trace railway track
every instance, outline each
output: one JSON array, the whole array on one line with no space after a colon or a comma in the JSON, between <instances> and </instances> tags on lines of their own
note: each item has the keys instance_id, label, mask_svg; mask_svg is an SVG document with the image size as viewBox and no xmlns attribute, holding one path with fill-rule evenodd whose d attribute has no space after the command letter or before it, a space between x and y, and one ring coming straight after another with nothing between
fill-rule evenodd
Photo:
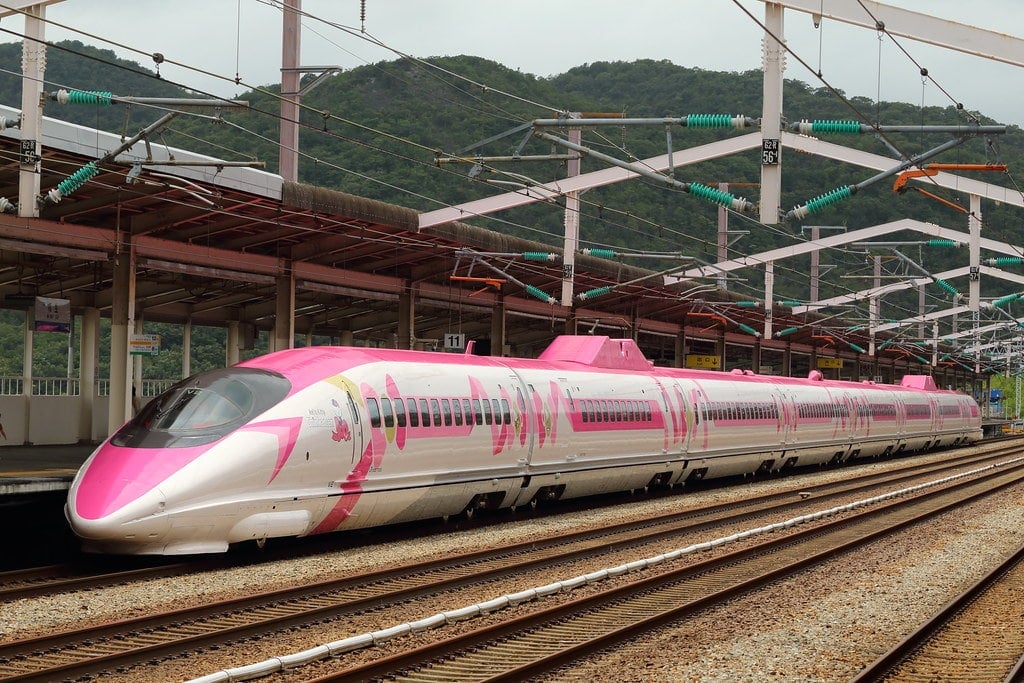
<instances>
[{"instance_id":1,"label":"railway track","mask_svg":"<svg viewBox=\"0 0 1024 683\"><path fill-rule=\"evenodd\" d=\"M338 542L324 541L320 543L309 543L302 549L291 546L278 550L265 550L257 556L237 553L225 557L168 564L165 559L137 561L133 558L94 558L68 563L0 572L0 603L48 595L62 591L92 590L142 580L185 575L196 572L216 570L268 561L293 558L301 552L314 553L338 549ZM976 466L1005 456L1019 447L1005 444L991 444L986 451L957 457L937 463L910 463L893 471L903 473L898 479L888 472L856 476L848 480L842 489L835 489L830 485L803 487L792 492L818 496L837 490L845 490L852 493L881 480L893 483L946 470L958 466ZM756 512L758 504L776 499L779 493L748 500L745 504ZM125 570L117 567L126 563L133 565ZM485 520L477 519L475 524L487 524ZM396 532L393 537L400 538L400 534Z\"/></svg>"},{"instance_id":2,"label":"railway track","mask_svg":"<svg viewBox=\"0 0 1024 683\"><path fill-rule=\"evenodd\" d=\"M627 641L795 573L803 569L858 548L928 518L1024 480L1024 466L1020 463L969 482L883 505L817 527L768 541L690 566L671 568L553 607L495 623L466 633L316 678L316 682L380 679L415 682L455 680L519 681L552 672L590 654Z\"/></svg>"},{"instance_id":3,"label":"railway track","mask_svg":"<svg viewBox=\"0 0 1024 683\"><path fill-rule=\"evenodd\" d=\"M757 516L791 514L807 507L824 505L883 482L940 473L948 463L932 463L926 471L912 466L893 473L871 475L858 480L792 490L781 496L766 496L742 506L724 505L606 529L543 542L535 541L495 552L476 553L448 561L416 565L301 588L270 592L240 600L226 601L194 610L184 610L121 622L100 629L92 628L0 646L0 680L24 681L66 679L125 669L139 663L150 663L244 638L259 637L320 620L334 619L465 586L497 581L533 569L565 563L655 541L666 542L680 535L690 536ZM960 458L958 464L963 467L968 458Z\"/></svg>"},{"instance_id":4,"label":"railway track","mask_svg":"<svg viewBox=\"0 0 1024 683\"><path fill-rule=\"evenodd\" d=\"M997 683L1022 680L1021 663L1024 659L1024 631L1021 627L1024 619L1024 549L1024 545L1009 558L949 603L933 617L884 655L860 672L850 683L866 683L878 681L923 682L939 680L960 680L975 683Z\"/></svg>"}]
</instances>

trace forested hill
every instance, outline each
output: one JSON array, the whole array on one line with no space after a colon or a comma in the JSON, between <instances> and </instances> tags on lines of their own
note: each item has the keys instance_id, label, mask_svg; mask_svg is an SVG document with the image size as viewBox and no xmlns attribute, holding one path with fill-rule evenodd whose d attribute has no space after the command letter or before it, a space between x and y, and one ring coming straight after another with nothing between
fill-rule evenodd
<instances>
[{"instance_id":1,"label":"forested hill","mask_svg":"<svg viewBox=\"0 0 1024 683\"><path fill-rule=\"evenodd\" d=\"M649 60L589 63L552 77L537 77L478 57L460 56L375 63L332 75L303 97L300 180L425 211L565 176L565 167L555 161L490 163L481 174L470 174L471 164L435 164L436 155L534 155L566 151L535 139L523 144L527 131L515 129L532 120L570 111L653 118L712 113L760 117L762 82L761 72L725 73ZM653 181L645 180L592 189L583 195L581 238L583 245L663 252L682 250L706 261L714 261L717 206ZM236 95L252 104L247 111L224 110L222 123L200 116L180 116L154 141L231 160L258 159L272 172L277 169L278 85L268 87ZM46 91L67 88L108 91L121 96L202 96L157 78L154 70L77 42L65 42L48 50ZM954 106L930 107L853 98L847 103L825 88L787 79L784 116L788 121L863 118L883 124L968 124L969 113ZM891 179L876 184L804 221L810 224L856 228L908 217L966 230L966 216L916 193L894 195ZM876 172L806 155L783 151L783 209L793 207L836 188L864 181ZM977 174L979 179L1013 187L1024 162L1024 138L1019 127L1011 126L1007 135L994 137L991 148L976 138L929 161L948 163L1008 163L1012 177ZM675 180L707 184L732 183L736 194L757 200L761 152L753 151L674 170ZM617 126L585 131L584 145L622 160L640 160L666 153L666 128L657 125L642 128ZM476 220L482 227L560 245L564 218L558 204L539 204ZM127 118L124 106L64 106L48 101L45 115L129 135L158 118L160 112L136 105ZM751 253L801 240L801 225L765 226L735 215L729 227L750 232L733 247L735 253ZM830 252L822 261L839 266L824 278L822 298L854 287L841 276L866 270L862 253ZM985 208L985 237L1017 242L1020 210L988 204ZM887 135L889 142L905 154L916 155L949 140L949 134ZM745 132L688 129L672 127L673 149L681 150ZM792 263L793 276L781 269L776 276L777 294L797 298L806 295L806 264ZM830 141L889 156L894 153L874 136L834 136ZM0 104L20 106L20 78L0 72ZM921 255L930 271L963 264L963 254ZM0 44L0 60L9 65L20 64L21 45ZM941 190L943 198L965 205L967 199ZM583 172L607 166L587 158ZM750 293L756 296L757 278L750 274Z\"/></svg>"}]
</instances>

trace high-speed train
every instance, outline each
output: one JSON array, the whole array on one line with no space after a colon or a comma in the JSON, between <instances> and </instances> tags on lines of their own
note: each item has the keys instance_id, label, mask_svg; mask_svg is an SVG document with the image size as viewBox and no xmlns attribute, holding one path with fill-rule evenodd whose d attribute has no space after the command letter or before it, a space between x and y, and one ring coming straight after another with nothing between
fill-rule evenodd
<instances>
[{"instance_id":1,"label":"high-speed train","mask_svg":"<svg viewBox=\"0 0 1024 683\"><path fill-rule=\"evenodd\" d=\"M223 552L236 543L368 527L652 486L668 486L695 480L969 443L982 437L978 405L967 395L937 389L929 376L906 376L900 386L825 380L816 370L806 379L653 367L632 340L593 336L561 336L536 359L514 359L458 354L348 347L308 347L281 351L186 379L152 401L89 456L70 487L65 516L87 551L132 554L186 554Z\"/></svg>"}]
</instances>

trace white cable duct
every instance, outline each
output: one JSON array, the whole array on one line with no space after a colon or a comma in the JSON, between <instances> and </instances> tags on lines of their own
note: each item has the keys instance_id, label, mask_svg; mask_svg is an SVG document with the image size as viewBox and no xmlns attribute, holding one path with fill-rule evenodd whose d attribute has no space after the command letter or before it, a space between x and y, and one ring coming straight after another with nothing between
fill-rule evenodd
<instances>
[{"instance_id":1,"label":"white cable duct","mask_svg":"<svg viewBox=\"0 0 1024 683\"><path fill-rule=\"evenodd\" d=\"M189 680L184 683L233 683L262 677L378 644L400 636L418 633L452 623L486 615L503 609L627 573L645 569L692 554L756 536L814 521L944 484L1024 461L1024 457L1010 460L838 506L674 550L666 553L525 590L384 629L341 639L299 652L270 658L260 662L224 670Z\"/></svg>"}]
</instances>

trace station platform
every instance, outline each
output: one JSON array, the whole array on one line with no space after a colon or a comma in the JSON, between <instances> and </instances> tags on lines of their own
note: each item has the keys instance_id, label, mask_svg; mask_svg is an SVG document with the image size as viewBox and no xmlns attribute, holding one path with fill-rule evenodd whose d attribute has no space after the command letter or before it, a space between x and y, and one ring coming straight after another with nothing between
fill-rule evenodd
<instances>
[{"instance_id":1,"label":"station platform","mask_svg":"<svg viewBox=\"0 0 1024 683\"><path fill-rule=\"evenodd\" d=\"M90 444L69 444L71 445L19 446L0 446L0 504L43 493L66 491L78 469L97 446Z\"/></svg>"}]
</instances>

